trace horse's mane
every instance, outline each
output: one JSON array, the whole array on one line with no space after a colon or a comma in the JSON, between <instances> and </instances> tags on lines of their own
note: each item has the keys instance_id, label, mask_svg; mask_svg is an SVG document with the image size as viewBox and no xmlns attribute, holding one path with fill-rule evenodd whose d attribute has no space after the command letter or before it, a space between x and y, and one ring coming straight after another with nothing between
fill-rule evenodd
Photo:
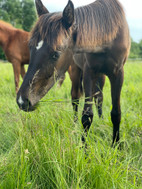
<instances>
[{"instance_id":1,"label":"horse's mane","mask_svg":"<svg viewBox=\"0 0 142 189\"><path fill-rule=\"evenodd\" d=\"M62 13L59 13L45 14L41 16L33 29L31 33L31 37L30 44L36 46L40 39L41 40L45 40L45 39L51 44L55 44L59 43L60 44L64 42L65 38L68 38L71 30L72 31L73 29L73 34L76 33L75 42L76 47L81 48L87 47L89 48L93 48L98 47L104 45L104 46L114 40L119 30L123 25L125 17L125 15L122 7L120 3L116 0L98 0L88 5L75 9L75 19L73 27L72 27L68 30L65 29L62 23Z\"/></svg>"},{"instance_id":2,"label":"horse's mane","mask_svg":"<svg viewBox=\"0 0 142 189\"><path fill-rule=\"evenodd\" d=\"M99 46L106 45L112 41L116 36L119 30L123 25L125 17L125 15L122 7L120 3L116 0L98 0L86 6L80 7L75 10L75 24L77 28L76 45L78 47L84 48L88 44L90 48Z\"/></svg>"}]
</instances>

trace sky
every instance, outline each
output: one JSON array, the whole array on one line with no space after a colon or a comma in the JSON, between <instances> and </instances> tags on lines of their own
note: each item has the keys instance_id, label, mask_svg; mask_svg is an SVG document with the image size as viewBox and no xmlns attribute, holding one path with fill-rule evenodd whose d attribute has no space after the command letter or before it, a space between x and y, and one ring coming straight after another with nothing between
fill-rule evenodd
<instances>
[{"instance_id":1,"label":"sky","mask_svg":"<svg viewBox=\"0 0 142 189\"><path fill-rule=\"evenodd\" d=\"M130 30L131 37L132 37L134 41L139 42L142 38L142 0L119 0L123 6L125 11L126 15ZM69 0L42 0L43 3L47 9L51 12L62 11L66 5L68 1ZM94 2L94 0L72 0L72 1L74 4L75 8L84 5L86 5L90 3Z\"/></svg>"}]
</instances>

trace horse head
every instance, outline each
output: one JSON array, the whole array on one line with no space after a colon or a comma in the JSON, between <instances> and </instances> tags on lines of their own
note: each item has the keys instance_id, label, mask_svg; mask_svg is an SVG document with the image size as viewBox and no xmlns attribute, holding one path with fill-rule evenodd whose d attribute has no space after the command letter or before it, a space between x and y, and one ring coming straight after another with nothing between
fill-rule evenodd
<instances>
[{"instance_id":1,"label":"horse head","mask_svg":"<svg viewBox=\"0 0 142 189\"><path fill-rule=\"evenodd\" d=\"M22 110L27 111L31 111L35 109L35 106L38 102L52 87L57 79L59 79L67 70L69 66L69 61L72 57L72 53L69 46L71 38L72 31L72 27L74 20L74 8L73 4L70 0L62 13L50 13L44 6L40 0L35 0L36 7L39 18L36 24L31 33L29 42L30 56L30 63L26 75L17 95L17 101L18 105Z\"/></svg>"}]
</instances>

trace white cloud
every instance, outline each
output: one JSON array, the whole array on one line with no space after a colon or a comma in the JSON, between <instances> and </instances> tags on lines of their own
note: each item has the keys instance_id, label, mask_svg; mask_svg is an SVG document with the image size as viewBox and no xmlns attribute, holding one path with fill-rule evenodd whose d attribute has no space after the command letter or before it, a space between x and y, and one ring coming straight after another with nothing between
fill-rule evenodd
<instances>
[{"instance_id":1,"label":"white cloud","mask_svg":"<svg viewBox=\"0 0 142 189\"><path fill-rule=\"evenodd\" d=\"M142 5L142 1L140 0L120 0L125 10L126 14L128 18L132 18L135 19L133 18L142 19L142 9L141 11ZM142 22L141 23L142 25Z\"/></svg>"}]
</instances>

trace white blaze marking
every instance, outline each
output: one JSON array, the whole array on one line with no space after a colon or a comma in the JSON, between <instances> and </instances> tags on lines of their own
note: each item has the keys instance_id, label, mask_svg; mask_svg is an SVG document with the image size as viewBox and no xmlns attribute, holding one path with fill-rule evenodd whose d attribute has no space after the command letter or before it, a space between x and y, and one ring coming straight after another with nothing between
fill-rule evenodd
<instances>
[{"instance_id":1,"label":"white blaze marking","mask_svg":"<svg viewBox=\"0 0 142 189\"><path fill-rule=\"evenodd\" d=\"M41 48L44 42L42 39L38 44L36 48L38 50Z\"/></svg>"},{"instance_id":2,"label":"white blaze marking","mask_svg":"<svg viewBox=\"0 0 142 189\"><path fill-rule=\"evenodd\" d=\"M21 106L24 102L21 96L20 96L18 100L18 101Z\"/></svg>"}]
</instances>

